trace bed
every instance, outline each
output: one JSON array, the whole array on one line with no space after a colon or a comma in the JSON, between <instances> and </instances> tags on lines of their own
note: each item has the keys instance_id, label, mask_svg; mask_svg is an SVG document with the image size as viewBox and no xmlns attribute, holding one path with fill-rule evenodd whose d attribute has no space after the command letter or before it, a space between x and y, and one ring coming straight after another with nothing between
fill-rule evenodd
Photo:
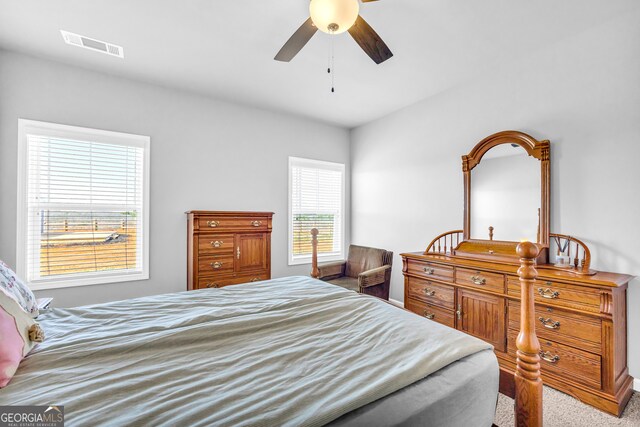
<instances>
[{"instance_id":1,"label":"bed","mask_svg":"<svg viewBox=\"0 0 640 427\"><path fill-rule=\"evenodd\" d=\"M64 405L68 425L327 425L345 426L366 425L491 426L498 392L498 364L490 346L483 341L417 316L373 297L365 296L307 277L291 277L223 288L169 294L77 308L48 310L38 318L48 338L24 360L10 384L0 391L0 405Z\"/></svg>"}]
</instances>

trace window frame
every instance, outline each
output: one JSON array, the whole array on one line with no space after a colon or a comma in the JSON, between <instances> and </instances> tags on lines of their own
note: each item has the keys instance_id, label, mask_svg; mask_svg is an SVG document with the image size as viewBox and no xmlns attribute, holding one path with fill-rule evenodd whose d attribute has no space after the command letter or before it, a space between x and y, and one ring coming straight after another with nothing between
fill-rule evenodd
<instances>
[{"instance_id":1,"label":"window frame","mask_svg":"<svg viewBox=\"0 0 640 427\"><path fill-rule=\"evenodd\" d=\"M28 134L37 133L51 137L67 138L75 140L131 146L135 145L143 148L142 197L142 267L141 271L130 273L117 272L79 273L51 278L41 279L27 283L31 290L42 290L127 282L145 280L149 279L150 241L149 235L150 177L150 137L141 135L88 128L40 121L30 120L19 118L18 123L17 223L17 236L16 273L26 281L28 264L28 198L27 181L29 176L28 155Z\"/></svg>"},{"instance_id":2,"label":"window frame","mask_svg":"<svg viewBox=\"0 0 640 427\"><path fill-rule=\"evenodd\" d=\"M289 156L288 161L288 240L287 257L289 266L311 264L312 260L312 255L304 256L294 256L293 251L293 198L292 189L293 166L304 166L340 172L341 176L341 190L340 204L341 222L340 226L341 230L341 240L339 243L340 253L331 255L324 255L318 254L318 262L324 262L341 261L345 260L345 248L346 238L345 234L346 226L346 167L344 163L333 162L297 157Z\"/></svg>"}]
</instances>

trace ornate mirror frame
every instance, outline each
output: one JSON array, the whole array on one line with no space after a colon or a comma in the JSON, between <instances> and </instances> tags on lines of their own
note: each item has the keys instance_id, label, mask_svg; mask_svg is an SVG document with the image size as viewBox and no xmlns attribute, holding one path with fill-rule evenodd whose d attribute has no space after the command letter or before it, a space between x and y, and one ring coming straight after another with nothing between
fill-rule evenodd
<instances>
[{"instance_id":1,"label":"ornate mirror frame","mask_svg":"<svg viewBox=\"0 0 640 427\"><path fill-rule=\"evenodd\" d=\"M546 140L539 141L527 134L517 131L510 130L496 133L487 137L481 141L466 155L462 155L462 165L464 181L464 217L463 242L455 249L456 255L465 255L484 258L511 260L511 252L515 256L515 248L519 242L506 242L489 240L471 239L471 172L480 162L483 156L492 148L502 144L516 144L520 146L531 156L539 160L541 165L541 195L539 232L537 245L540 250L542 259L547 257L550 239L550 142Z\"/></svg>"}]
</instances>

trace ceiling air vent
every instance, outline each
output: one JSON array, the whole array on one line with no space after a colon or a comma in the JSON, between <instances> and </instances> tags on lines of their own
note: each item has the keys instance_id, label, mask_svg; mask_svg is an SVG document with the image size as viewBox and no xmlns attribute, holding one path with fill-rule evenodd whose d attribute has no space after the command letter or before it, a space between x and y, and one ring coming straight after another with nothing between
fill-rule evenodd
<instances>
[{"instance_id":1,"label":"ceiling air vent","mask_svg":"<svg viewBox=\"0 0 640 427\"><path fill-rule=\"evenodd\" d=\"M120 46L83 36L62 30L61 31L64 41L68 44L104 53L113 56L124 58L123 48Z\"/></svg>"}]
</instances>

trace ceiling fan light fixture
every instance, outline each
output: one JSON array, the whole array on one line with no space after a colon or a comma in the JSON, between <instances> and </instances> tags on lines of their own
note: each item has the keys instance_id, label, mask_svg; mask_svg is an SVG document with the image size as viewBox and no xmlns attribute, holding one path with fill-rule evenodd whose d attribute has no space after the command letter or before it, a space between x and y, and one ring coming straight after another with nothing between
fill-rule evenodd
<instances>
[{"instance_id":1,"label":"ceiling fan light fixture","mask_svg":"<svg viewBox=\"0 0 640 427\"><path fill-rule=\"evenodd\" d=\"M315 26L321 31L331 34L339 34L345 32L354 25L359 14L359 9L360 5L358 0L310 0L310 16Z\"/></svg>"}]
</instances>

